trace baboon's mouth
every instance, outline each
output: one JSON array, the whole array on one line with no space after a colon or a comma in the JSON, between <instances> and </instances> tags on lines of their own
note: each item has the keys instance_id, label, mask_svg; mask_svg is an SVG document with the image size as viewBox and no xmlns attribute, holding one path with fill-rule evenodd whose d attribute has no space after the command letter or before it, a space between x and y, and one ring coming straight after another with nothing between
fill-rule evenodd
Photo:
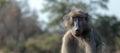
<instances>
[{"instance_id":1,"label":"baboon's mouth","mask_svg":"<svg viewBox=\"0 0 120 53\"><path fill-rule=\"evenodd\" d=\"M89 34L90 30L85 30L81 32L78 32L74 35L77 36L81 36Z\"/></svg>"},{"instance_id":2,"label":"baboon's mouth","mask_svg":"<svg viewBox=\"0 0 120 53\"><path fill-rule=\"evenodd\" d=\"M80 31L75 31L74 34L76 36L80 36L81 35L81 31L79 30Z\"/></svg>"},{"instance_id":3,"label":"baboon's mouth","mask_svg":"<svg viewBox=\"0 0 120 53\"><path fill-rule=\"evenodd\" d=\"M81 34L82 33L78 32L74 35L76 36L80 36Z\"/></svg>"},{"instance_id":4,"label":"baboon's mouth","mask_svg":"<svg viewBox=\"0 0 120 53\"><path fill-rule=\"evenodd\" d=\"M84 30L81 34L81 35L85 35L89 34L90 30Z\"/></svg>"}]
</instances>

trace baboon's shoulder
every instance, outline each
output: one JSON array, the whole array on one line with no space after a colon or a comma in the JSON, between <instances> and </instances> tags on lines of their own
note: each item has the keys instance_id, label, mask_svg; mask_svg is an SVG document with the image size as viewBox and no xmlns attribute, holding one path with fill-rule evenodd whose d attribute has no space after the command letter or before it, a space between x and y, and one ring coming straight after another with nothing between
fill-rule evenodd
<instances>
[{"instance_id":1,"label":"baboon's shoulder","mask_svg":"<svg viewBox=\"0 0 120 53\"><path fill-rule=\"evenodd\" d=\"M71 39L73 39L73 35L72 35L70 30L68 30L64 35L63 40L66 39L66 40Z\"/></svg>"}]
</instances>

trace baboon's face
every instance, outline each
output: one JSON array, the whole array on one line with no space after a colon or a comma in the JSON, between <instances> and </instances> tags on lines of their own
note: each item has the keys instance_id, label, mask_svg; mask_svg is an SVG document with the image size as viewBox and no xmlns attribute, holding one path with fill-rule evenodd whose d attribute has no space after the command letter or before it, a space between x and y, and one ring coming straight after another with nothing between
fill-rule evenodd
<instances>
[{"instance_id":1,"label":"baboon's face","mask_svg":"<svg viewBox=\"0 0 120 53\"><path fill-rule=\"evenodd\" d=\"M80 11L77 11L80 13L78 13L74 16L70 16L69 18L69 14L67 18L66 16L67 21L66 19L65 22L66 27L69 27L67 28L71 30L73 35L78 36L87 34L89 31L89 25L88 18L88 14L84 13Z\"/></svg>"},{"instance_id":2,"label":"baboon's face","mask_svg":"<svg viewBox=\"0 0 120 53\"><path fill-rule=\"evenodd\" d=\"M71 29L73 35L77 36L84 35L89 32L89 28L88 24L89 26L87 19L86 21L86 17L78 16L76 17L74 17L72 18L73 22L73 27Z\"/></svg>"}]
</instances>

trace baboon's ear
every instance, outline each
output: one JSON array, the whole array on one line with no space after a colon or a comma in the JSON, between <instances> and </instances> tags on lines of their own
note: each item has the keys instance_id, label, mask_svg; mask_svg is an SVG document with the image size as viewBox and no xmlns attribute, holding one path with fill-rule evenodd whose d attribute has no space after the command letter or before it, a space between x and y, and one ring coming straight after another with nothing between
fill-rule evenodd
<instances>
[{"instance_id":1,"label":"baboon's ear","mask_svg":"<svg viewBox=\"0 0 120 53\"><path fill-rule=\"evenodd\" d=\"M88 12L86 12L85 15L88 16L89 16Z\"/></svg>"},{"instance_id":2,"label":"baboon's ear","mask_svg":"<svg viewBox=\"0 0 120 53\"><path fill-rule=\"evenodd\" d=\"M85 17L88 22L89 18L89 15L86 11L85 16Z\"/></svg>"},{"instance_id":3,"label":"baboon's ear","mask_svg":"<svg viewBox=\"0 0 120 53\"><path fill-rule=\"evenodd\" d=\"M63 20L65 20L66 16L65 14L63 17Z\"/></svg>"},{"instance_id":4,"label":"baboon's ear","mask_svg":"<svg viewBox=\"0 0 120 53\"><path fill-rule=\"evenodd\" d=\"M64 15L63 18L64 27L67 28L69 28L69 24L67 23L69 23L69 19L67 18L70 18L66 15Z\"/></svg>"},{"instance_id":5,"label":"baboon's ear","mask_svg":"<svg viewBox=\"0 0 120 53\"><path fill-rule=\"evenodd\" d=\"M68 18L67 14L66 16L65 14L63 17L63 20L67 20Z\"/></svg>"}]
</instances>

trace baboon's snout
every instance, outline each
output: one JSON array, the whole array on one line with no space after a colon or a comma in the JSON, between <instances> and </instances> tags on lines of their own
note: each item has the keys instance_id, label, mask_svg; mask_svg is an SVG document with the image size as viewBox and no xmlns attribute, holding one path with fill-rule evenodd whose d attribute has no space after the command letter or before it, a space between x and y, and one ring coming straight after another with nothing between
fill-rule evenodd
<instances>
[{"instance_id":1,"label":"baboon's snout","mask_svg":"<svg viewBox=\"0 0 120 53\"><path fill-rule=\"evenodd\" d=\"M76 36L80 36L83 30L82 26L76 26L75 29L75 34Z\"/></svg>"}]
</instances>

